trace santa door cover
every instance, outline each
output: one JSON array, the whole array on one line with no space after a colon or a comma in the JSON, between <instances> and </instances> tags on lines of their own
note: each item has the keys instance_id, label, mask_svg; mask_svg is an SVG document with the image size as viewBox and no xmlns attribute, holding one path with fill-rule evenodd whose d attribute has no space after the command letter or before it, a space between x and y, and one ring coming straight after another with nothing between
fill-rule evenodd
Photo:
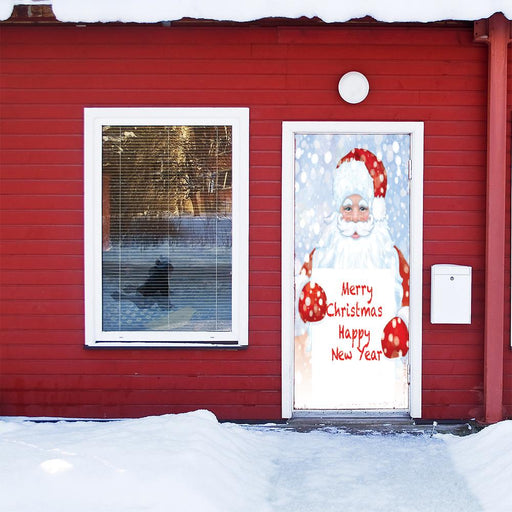
<instances>
[{"instance_id":1,"label":"santa door cover","mask_svg":"<svg viewBox=\"0 0 512 512\"><path fill-rule=\"evenodd\" d=\"M294 183L295 233L295 342L294 409L391 409L406 410L409 406L408 374L409 246L409 188L410 134L301 134L295 133Z\"/></svg>"}]
</instances>

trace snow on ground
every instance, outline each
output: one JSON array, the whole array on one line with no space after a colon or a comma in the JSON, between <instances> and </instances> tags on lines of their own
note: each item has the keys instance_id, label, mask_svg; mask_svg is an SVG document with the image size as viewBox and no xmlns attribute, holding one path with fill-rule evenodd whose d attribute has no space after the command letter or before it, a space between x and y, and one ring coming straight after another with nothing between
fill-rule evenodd
<instances>
[{"instance_id":1,"label":"snow on ground","mask_svg":"<svg viewBox=\"0 0 512 512\"><path fill-rule=\"evenodd\" d=\"M464 475L475 495L478 495L485 511L512 511L512 420L510 420L489 426L474 436L459 438L452 436L448 440L449 450L457 470Z\"/></svg>"},{"instance_id":2,"label":"snow on ground","mask_svg":"<svg viewBox=\"0 0 512 512\"><path fill-rule=\"evenodd\" d=\"M0 423L0 494L4 512L67 512L194 511L207 512L340 511L429 511L446 510L503 512L511 510L512 498L509 484L512 479L512 421L505 421L463 438L445 434L377 434L353 435L334 428L302 433L274 426L244 426L219 423L211 412L197 411L192 413L107 422L35 422L17 418L4 418Z\"/></svg>"}]
</instances>

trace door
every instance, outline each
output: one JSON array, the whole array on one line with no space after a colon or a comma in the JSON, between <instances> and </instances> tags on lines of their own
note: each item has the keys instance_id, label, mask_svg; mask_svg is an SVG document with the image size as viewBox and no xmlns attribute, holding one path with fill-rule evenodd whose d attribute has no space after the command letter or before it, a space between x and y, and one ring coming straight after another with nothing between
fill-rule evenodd
<instances>
[{"instance_id":1,"label":"door","mask_svg":"<svg viewBox=\"0 0 512 512\"><path fill-rule=\"evenodd\" d=\"M283 224L288 217L294 220L286 233L292 233L285 242L285 229L283 225L283 290L293 289L295 293L283 297L283 353L283 373L290 381L282 386L291 396L283 398L292 414L304 411L381 411L410 413L412 404L416 410L418 397L411 394L412 362L417 383L418 371L416 354L421 337L421 329L411 325L421 312L421 285L418 289L418 242L421 256L421 237L411 229L417 216L411 213L422 208L421 201L411 201L413 181L422 181L414 162L417 151L419 122L407 127L400 123L285 123L283 142ZM410 300L419 289L420 300ZM411 252L411 242L415 242L415 250ZM411 302L416 310L412 315Z\"/></svg>"}]
</instances>

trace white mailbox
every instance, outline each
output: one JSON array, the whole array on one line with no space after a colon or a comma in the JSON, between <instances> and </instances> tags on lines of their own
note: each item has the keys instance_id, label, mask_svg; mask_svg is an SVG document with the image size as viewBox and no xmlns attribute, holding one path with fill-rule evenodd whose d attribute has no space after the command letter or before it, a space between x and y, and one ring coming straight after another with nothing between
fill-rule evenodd
<instances>
[{"instance_id":1,"label":"white mailbox","mask_svg":"<svg viewBox=\"0 0 512 512\"><path fill-rule=\"evenodd\" d=\"M467 266L444 264L439 264L431 266L431 324L471 324L471 282L472 268Z\"/></svg>"}]
</instances>

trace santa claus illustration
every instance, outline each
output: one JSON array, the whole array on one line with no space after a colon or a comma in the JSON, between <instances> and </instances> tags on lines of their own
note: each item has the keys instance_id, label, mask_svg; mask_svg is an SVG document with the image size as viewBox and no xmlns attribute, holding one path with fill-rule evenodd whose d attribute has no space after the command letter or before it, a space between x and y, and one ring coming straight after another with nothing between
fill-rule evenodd
<instances>
[{"instance_id":1,"label":"santa claus illustration","mask_svg":"<svg viewBox=\"0 0 512 512\"><path fill-rule=\"evenodd\" d=\"M333 193L337 208L326 220L325 230L317 247L310 252L296 279L297 295L297 306L300 319L296 328L296 355L303 366L308 364L308 348L307 341L308 325L322 321L326 314L329 300L320 284L313 279L315 269L342 269L347 272L351 269L389 270L393 277L392 291L389 295L391 303L387 309L393 311L382 332L381 343L383 356L390 359L406 356L409 348L408 320L409 312L409 267L402 253L393 243L387 221L385 197L387 188L387 176L383 163L371 152L365 149L355 148L339 160L334 176Z\"/></svg>"}]
</instances>

